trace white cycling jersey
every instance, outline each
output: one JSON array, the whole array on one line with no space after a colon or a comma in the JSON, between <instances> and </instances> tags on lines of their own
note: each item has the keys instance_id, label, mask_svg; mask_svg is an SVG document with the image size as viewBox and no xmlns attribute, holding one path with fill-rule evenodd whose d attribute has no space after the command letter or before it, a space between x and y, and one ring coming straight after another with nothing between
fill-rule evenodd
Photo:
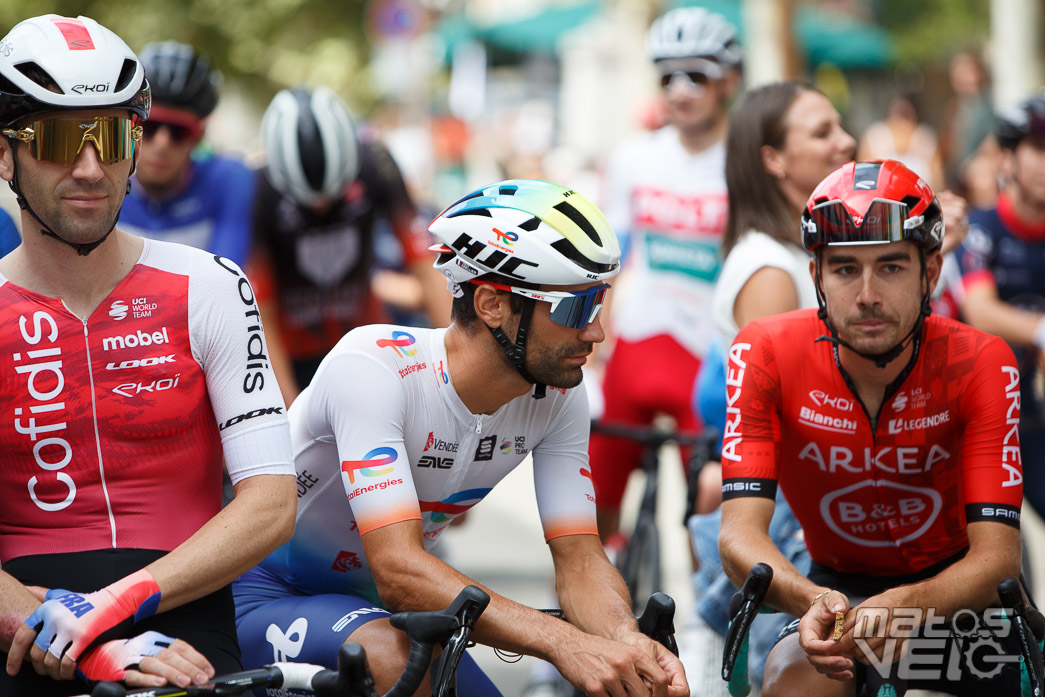
<instances>
[{"instance_id":1,"label":"white cycling jersey","mask_svg":"<svg viewBox=\"0 0 1045 697\"><path fill-rule=\"evenodd\" d=\"M689 154L680 143L677 129L668 126L624 144L613 155L607 171L607 185L603 211L628 250L623 281L614 298L612 325L616 334L628 341L638 341L661 334L670 335L695 356L703 356L715 329L708 309L720 263L719 252L727 218L728 204L725 176L725 146L721 141L697 154Z\"/></svg>"},{"instance_id":2,"label":"white cycling jersey","mask_svg":"<svg viewBox=\"0 0 1045 697\"><path fill-rule=\"evenodd\" d=\"M492 414L472 414L456 394L444 345L445 329L421 329L388 325L368 325L349 332L323 360L310 386L298 397L289 411L298 480L298 510L295 537L264 560L261 567L303 593L348 593L378 599L359 536L384 525L412 519L421 519L426 548L430 548L451 520L476 504L532 451L537 501L546 539L573 534L596 534L594 493L587 457L589 418L584 389L550 389L540 401L527 394L510 401Z\"/></svg>"}]
</instances>

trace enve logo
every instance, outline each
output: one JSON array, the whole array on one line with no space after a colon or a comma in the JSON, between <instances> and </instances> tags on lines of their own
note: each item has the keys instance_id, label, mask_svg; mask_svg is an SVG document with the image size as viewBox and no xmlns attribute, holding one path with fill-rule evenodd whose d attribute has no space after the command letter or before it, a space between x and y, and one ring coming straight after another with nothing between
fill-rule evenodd
<instances>
[{"instance_id":1,"label":"enve logo","mask_svg":"<svg viewBox=\"0 0 1045 697\"><path fill-rule=\"evenodd\" d=\"M377 477L392 473L392 467L381 467L385 465L389 465L397 460L398 455L395 449L390 447L378 447L367 452L361 461L342 461L341 466L342 473L347 475L350 483L355 483L355 472L367 477Z\"/></svg>"},{"instance_id":2,"label":"enve logo","mask_svg":"<svg viewBox=\"0 0 1045 697\"><path fill-rule=\"evenodd\" d=\"M413 349L405 348L414 344L416 340L411 334L400 331L393 331L391 339L380 339L375 343L380 347L392 347L400 357L404 356L409 357L416 355L418 349Z\"/></svg>"}]
</instances>

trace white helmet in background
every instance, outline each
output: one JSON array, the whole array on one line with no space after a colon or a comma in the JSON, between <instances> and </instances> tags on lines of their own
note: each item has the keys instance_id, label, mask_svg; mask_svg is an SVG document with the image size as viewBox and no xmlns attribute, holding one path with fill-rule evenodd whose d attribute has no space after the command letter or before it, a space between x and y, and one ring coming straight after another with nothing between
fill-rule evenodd
<instances>
[{"instance_id":1,"label":"white helmet in background","mask_svg":"<svg viewBox=\"0 0 1045 697\"><path fill-rule=\"evenodd\" d=\"M487 274L495 274L535 285L576 285L606 280L616 275L620 268L620 248L615 234L601 211L585 197L566 187L540 180L517 179L503 181L472 192L448 207L432 221L428 229L442 244L434 266L447 277L451 291L459 295L458 286Z\"/></svg>"},{"instance_id":2,"label":"white helmet in background","mask_svg":"<svg viewBox=\"0 0 1045 697\"><path fill-rule=\"evenodd\" d=\"M312 91L302 88L281 91L273 98L262 119L261 130L267 154L267 171L270 182L278 191L305 206L312 206L323 200L338 199L346 187L358 174L360 162L356 131L352 117L345 103L328 87L319 87Z\"/></svg>"},{"instance_id":3,"label":"white helmet in background","mask_svg":"<svg viewBox=\"0 0 1045 697\"><path fill-rule=\"evenodd\" d=\"M711 58L724 67L738 66L742 58L742 50L737 41L736 31L732 24L720 15L699 7L684 7L671 10L654 21L647 36L647 44L651 57L655 61L683 58Z\"/></svg>"}]
</instances>

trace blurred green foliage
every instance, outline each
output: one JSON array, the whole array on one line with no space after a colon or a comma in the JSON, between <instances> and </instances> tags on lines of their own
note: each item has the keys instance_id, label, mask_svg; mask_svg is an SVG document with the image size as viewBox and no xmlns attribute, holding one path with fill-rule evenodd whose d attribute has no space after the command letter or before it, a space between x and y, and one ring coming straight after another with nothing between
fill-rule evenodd
<instances>
[{"instance_id":1,"label":"blurred green foliage","mask_svg":"<svg viewBox=\"0 0 1045 697\"><path fill-rule=\"evenodd\" d=\"M988 42L990 29L990 0L875 0L872 4L876 11L877 19L893 36L896 60L899 65L927 65L944 63L955 53L964 49L980 49Z\"/></svg>"},{"instance_id":2,"label":"blurred green foliage","mask_svg":"<svg viewBox=\"0 0 1045 697\"><path fill-rule=\"evenodd\" d=\"M258 98L265 100L277 89L300 83L329 85L341 94L367 101L365 80L359 79L361 69L367 64L369 49L366 39L366 0L47 0L0 0L0 37L21 20L45 11L70 16L84 15L93 18L117 33L136 51L150 41L173 39L191 44L206 53L227 78Z\"/></svg>"}]
</instances>

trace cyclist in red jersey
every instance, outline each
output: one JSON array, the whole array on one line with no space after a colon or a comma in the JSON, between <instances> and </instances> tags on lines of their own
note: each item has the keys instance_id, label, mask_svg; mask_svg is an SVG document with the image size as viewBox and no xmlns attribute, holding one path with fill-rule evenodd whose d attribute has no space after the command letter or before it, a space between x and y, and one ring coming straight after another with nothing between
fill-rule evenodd
<instances>
[{"instance_id":1,"label":"cyclist in red jersey","mask_svg":"<svg viewBox=\"0 0 1045 697\"><path fill-rule=\"evenodd\" d=\"M263 332L249 282L232 261L181 245L145 240L115 228L150 108L150 88L139 60L120 37L90 19L45 15L20 22L0 43L0 177L11 185L22 211L23 243L0 261L0 382L0 396L9 416L0 428L0 652L6 652L6 672L0 676L0 694L42 696L80 694L84 685L70 680L77 671L89 680L122 679L139 685L188 684L240 667L230 582L290 537L293 529L295 489L285 408L267 359ZM236 487L236 500L221 509L222 462Z\"/></svg>"},{"instance_id":2,"label":"cyclist in red jersey","mask_svg":"<svg viewBox=\"0 0 1045 697\"><path fill-rule=\"evenodd\" d=\"M756 562L768 562L776 572L766 603L799 619L785 629L767 661L763 695L853 695L854 683L877 680L866 664L888 655L885 665L900 658L896 620L900 615L953 620L956 614L981 611L997 602L996 583L1019 573L1022 472L1019 447L1019 374L1012 351L1001 340L951 320L930 316L930 296L940 274L943 227L939 204L929 186L897 161L849 163L827 177L813 192L802 218L804 246L815 255L810 265L821 309L801 310L753 322L739 333L731 348L728 375L729 406L723 450L723 501L720 547L724 569L738 585ZM773 545L767 531L778 481L803 528L813 564L808 578L800 575ZM986 684L1004 694L1017 694L1019 671L1008 666L988 683L968 679L933 684L963 694L981 694ZM842 638L834 640L835 612L845 612ZM866 623L877 616L881 630L871 637ZM897 668L890 680L907 677Z\"/></svg>"}]
</instances>

